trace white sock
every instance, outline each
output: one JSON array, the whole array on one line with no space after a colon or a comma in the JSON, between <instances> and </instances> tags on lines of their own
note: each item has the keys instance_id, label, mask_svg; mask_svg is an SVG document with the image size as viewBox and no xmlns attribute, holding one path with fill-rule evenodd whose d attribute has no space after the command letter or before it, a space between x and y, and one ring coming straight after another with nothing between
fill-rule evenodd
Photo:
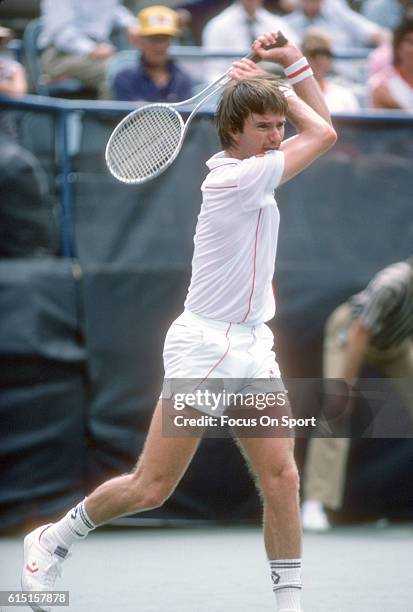
<instances>
[{"instance_id":1,"label":"white sock","mask_svg":"<svg viewBox=\"0 0 413 612\"><path fill-rule=\"evenodd\" d=\"M51 552L54 552L57 546L63 547L66 551L74 542L87 536L88 533L96 527L87 514L85 507L86 498L72 509L59 521L53 524L42 533L41 538L41 542L44 547Z\"/></svg>"},{"instance_id":2,"label":"white sock","mask_svg":"<svg viewBox=\"0 0 413 612\"><path fill-rule=\"evenodd\" d=\"M301 592L302 588L301 575L301 559L281 559L277 560L269 560L273 585L273 590L275 594L279 612L299 612L301 609Z\"/></svg>"}]
</instances>

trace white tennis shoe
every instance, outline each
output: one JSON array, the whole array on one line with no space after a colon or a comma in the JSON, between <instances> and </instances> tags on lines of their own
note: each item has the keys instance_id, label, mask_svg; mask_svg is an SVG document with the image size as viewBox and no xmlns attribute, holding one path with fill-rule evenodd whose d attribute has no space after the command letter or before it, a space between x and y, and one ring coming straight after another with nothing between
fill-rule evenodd
<instances>
[{"instance_id":1,"label":"white tennis shoe","mask_svg":"<svg viewBox=\"0 0 413 612\"><path fill-rule=\"evenodd\" d=\"M327 516L321 503L321 502L314 500L308 500L303 503L301 517L303 530L309 532L324 532L329 531L331 527Z\"/></svg>"},{"instance_id":2,"label":"white tennis shoe","mask_svg":"<svg viewBox=\"0 0 413 612\"><path fill-rule=\"evenodd\" d=\"M21 580L22 591L43 591L41 592L53 591L56 579L61 576L62 570L62 563L69 555L67 549L57 545L53 553L49 552L40 542L40 538L42 534L50 525L43 525L28 534L24 540L24 563ZM50 612L52 608L50 604L27 603L36 612Z\"/></svg>"}]
</instances>

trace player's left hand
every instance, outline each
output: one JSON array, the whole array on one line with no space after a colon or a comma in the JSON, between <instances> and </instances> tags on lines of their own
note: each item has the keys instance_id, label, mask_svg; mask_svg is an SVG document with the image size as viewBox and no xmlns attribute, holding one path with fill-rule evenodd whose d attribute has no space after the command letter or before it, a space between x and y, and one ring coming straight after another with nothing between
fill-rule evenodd
<instances>
[{"instance_id":1,"label":"player's left hand","mask_svg":"<svg viewBox=\"0 0 413 612\"><path fill-rule=\"evenodd\" d=\"M229 76L234 79L239 80L247 79L268 74L254 62L246 58L242 59L244 60L234 62L229 73Z\"/></svg>"}]
</instances>

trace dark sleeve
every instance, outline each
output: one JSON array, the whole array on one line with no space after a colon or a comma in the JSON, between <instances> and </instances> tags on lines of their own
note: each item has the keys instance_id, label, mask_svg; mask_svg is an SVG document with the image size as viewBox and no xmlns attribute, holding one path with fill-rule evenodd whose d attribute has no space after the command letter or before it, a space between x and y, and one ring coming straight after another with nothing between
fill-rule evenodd
<instances>
[{"instance_id":1,"label":"dark sleeve","mask_svg":"<svg viewBox=\"0 0 413 612\"><path fill-rule=\"evenodd\" d=\"M378 334L382 330L383 322L385 318L397 304L394 291L391 287L383 286L370 293L369 297L359 314L359 318L363 324L365 328L369 330L372 334Z\"/></svg>"},{"instance_id":2,"label":"dark sleeve","mask_svg":"<svg viewBox=\"0 0 413 612\"><path fill-rule=\"evenodd\" d=\"M379 333L386 318L391 315L392 311L397 311L405 300L411 280L411 270L409 265L405 262L398 262L387 267L377 273L370 282L363 293L365 294L366 298L359 316L366 327L374 333Z\"/></svg>"}]
</instances>

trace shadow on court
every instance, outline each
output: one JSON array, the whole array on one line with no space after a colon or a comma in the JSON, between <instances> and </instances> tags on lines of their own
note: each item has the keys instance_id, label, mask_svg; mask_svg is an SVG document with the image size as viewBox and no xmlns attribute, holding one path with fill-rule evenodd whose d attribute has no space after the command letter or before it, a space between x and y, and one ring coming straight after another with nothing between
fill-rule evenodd
<instances>
[{"instance_id":1,"label":"shadow on court","mask_svg":"<svg viewBox=\"0 0 413 612\"><path fill-rule=\"evenodd\" d=\"M259 527L128 528L100 529L72 548L73 555L64 565L64 577L55 588L70 592L70 610L77 612L227 612L243 612L276 611ZM411 612L413 608L413 583L411 576L413 541L413 523L383 527L371 526L337 528L327 534L309 534L304 536L304 612ZM19 590L22 558L22 538L12 536L0 539L0 590ZM7 612L14 608L0 606L0 612ZM66 608L55 607L63 612Z\"/></svg>"}]
</instances>

